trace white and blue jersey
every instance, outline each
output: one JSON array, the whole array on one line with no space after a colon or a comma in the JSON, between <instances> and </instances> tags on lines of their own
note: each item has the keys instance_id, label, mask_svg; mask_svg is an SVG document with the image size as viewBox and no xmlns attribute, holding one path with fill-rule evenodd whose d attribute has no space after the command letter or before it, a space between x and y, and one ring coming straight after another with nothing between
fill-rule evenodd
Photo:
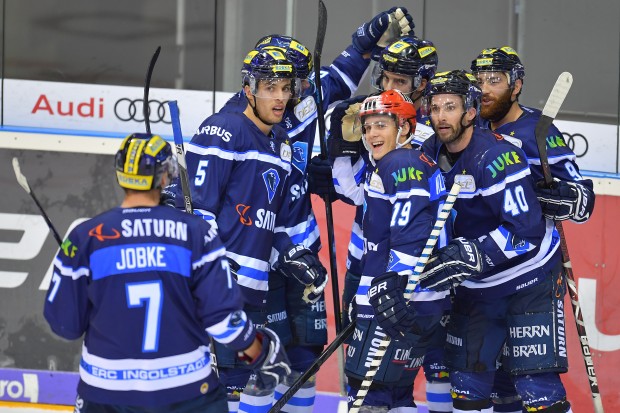
<instances>
[{"instance_id":1,"label":"white and blue jersey","mask_svg":"<svg viewBox=\"0 0 620 413\"><path fill-rule=\"evenodd\" d=\"M458 291L477 295L483 294L487 297L501 297L543 281L560 258L559 249L559 236L552 221L545 221L534 188L534 183L526 155L522 150L507 142L503 137L488 130L475 127L469 144L449 170L444 172L447 186L451 187L455 181L463 185L455 205L454 236L480 240L484 251L490 258L494 265L490 270L463 283ZM434 135L423 144L423 152L437 160L446 148Z\"/></svg>"},{"instance_id":2,"label":"white and blue jersey","mask_svg":"<svg viewBox=\"0 0 620 413\"><path fill-rule=\"evenodd\" d=\"M283 119L279 125L286 130L291 142L292 157L291 161L292 167L288 196L290 202L288 215L285 225L286 231L294 244L300 244L316 253L321 248L318 223L312 210L310 197L307 193L307 180L306 167L312 155L317 125L318 113L316 101L314 96L306 96L294 105L287 106ZM339 55L330 66L321 67L321 81L324 113L332 103L349 98L356 91L370 60L364 58L350 45L346 50ZM242 112L247 106L246 97L242 91L232 97L220 112ZM309 78L312 82L314 78L314 71Z\"/></svg>"},{"instance_id":3,"label":"white and blue jersey","mask_svg":"<svg viewBox=\"0 0 620 413\"><path fill-rule=\"evenodd\" d=\"M85 400L106 404L150 406L161 406L198 397L218 388L218 379L212 372L207 335L237 351L248 348L256 334L242 309L242 294L229 273L225 249L212 226L200 218L166 206L136 208L115 208L81 224L71 231L55 259L52 281L44 306L44 315L52 330L61 337L72 340L84 335L78 392Z\"/></svg>"},{"instance_id":4,"label":"white and blue jersey","mask_svg":"<svg viewBox=\"0 0 620 413\"><path fill-rule=\"evenodd\" d=\"M207 118L198 129L189 144L185 145L187 166L194 209L199 213L216 219L219 234L226 248L228 257L241 266L237 272L237 281L249 305L263 306L268 286L268 273L271 267L270 260L273 246L278 251L288 246L291 242L285 231L284 222L288 216L291 163L291 149L285 131L276 126L267 137L251 120L241 113L218 113ZM182 196L176 195L177 206L182 207Z\"/></svg>"},{"instance_id":5,"label":"white and blue jersey","mask_svg":"<svg viewBox=\"0 0 620 413\"><path fill-rule=\"evenodd\" d=\"M510 142L521 148L527 156L534 179L538 181L544 179L535 134L535 127L542 114L540 110L519 105L523 112L521 116L513 122L509 122L497 128L494 132L501 134ZM547 146L547 153L551 174L555 178L566 181L576 181L592 190L593 186L592 180L583 178L576 163L576 156L564 140L562 133L552 123L546 136ZM481 125L486 128L490 128L490 123L484 120Z\"/></svg>"},{"instance_id":6,"label":"white and blue jersey","mask_svg":"<svg viewBox=\"0 0 620 413\"><path fill-rule=\"evenodd\" d=\"M365 251L362 274L356 297L358 318L374 318L374 312L368 301L367 295L372 279L388 271L411 274L425 246L447 194L442 173L434 162L418 150L401 148L391 151L378 161L375 169L367 174L363 187L364 193L364 208L362 228L365 240ZM445 305L444 300L449 292L418 291L412 294L412 300L419 315L442 314ZM441 238L445 241L445 232Z\"/></svg>"}]
</instances>

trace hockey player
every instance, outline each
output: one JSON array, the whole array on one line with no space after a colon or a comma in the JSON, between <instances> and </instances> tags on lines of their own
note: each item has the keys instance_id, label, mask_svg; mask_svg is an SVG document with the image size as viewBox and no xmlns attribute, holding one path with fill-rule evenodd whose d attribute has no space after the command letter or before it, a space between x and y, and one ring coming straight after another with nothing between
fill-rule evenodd
<instances>
[{"instance_id":1,"label":"hockey player","mask_svg":"<svg viewBox=\"0 0 620 413\"><path fill-rule=\"evenodd\" d=\"M161 190L177 172L170 145L156 134L133 134L124 139L115 157L117 179L125 194L122 204L79 225L68 235L54 261L54 272L44 307L44 315L54 332L65 339L74 340L84 335L78 390L75 412L227 412L225 391L212 370L205 331L216 340L242 356L264 384L279 380L290 371L277 335L265 328L255 328L242 309L242 295L230 273L225 251L215 229L201 218L158 204Z\"/></svg>"},{"instance_id":2,"label":"hockey player","mask_svg":"<svg viewBox=\"0 0 620 413\"><path fill-rule=\"evenodd\" d=\"M187 162L195 210L206 218L216 221L229 258L233 264L236 280L244 294L246 314L257 324L264 325L266 321L265 302L268 289L268 275L272 262L276 260L281 271L302 284L303 298L312 304L318 300L327 282L327 273L315 254L285 232L286 220L289 214L289 201L292 152L289 140L284 130L278 126L284 116L288 102L299 95L301 82L291 61L280 50L253 50L246 57L242 70L244 94L247 104L244 112L221 112L206 119L198 129L187 148ZM220 379L227 387L230 411L238 411L239 398L249 379L248 371L236 360L234 352L216 344ZM273 389L259 389L261 395L247 394L241 400L241 411L261 411L270 408L273 398ZM247 386L247 391L252 393L252 386ZM176 196L178 205L182 197Z\"/></svg>"},{"instance_id":3,"label":"hockey player","mask_svg":"<svg viewBox=\"0 0 620 413\"><path fill-rule=\"evenodd\" d=\"M317 255L320 248L319 227L312 209L308 189L307 168L315 141L318 113L311 51L297 40L287 36L273 34L259 39L255 47L259 50L279 50L293 63L302 85L300 94L289 102L279 125L287 131L292 146L292 165L289 183L288 199L290 203L284 229L295 243L302 245ZM276 400L285 392L296 377L307 369L320 353L327 340L327 327L324 295L316 303L308 303L300 299L304 286L276 270L269 273L269 288L267 296L267 314L268 326L278 333L286 347L294 373L278 386L275 396ZM413 20L405 8L395 7L379 14L359 28L352 36L352 44L335 59L332 64L321 68L322 101L324 113L332 103L350 97L356 90L370 62L369 57L380 43L385 45L392 34L391 27L396 26L400 31L396 36L407 33L414 28ZM312 413L316 388L315 379L311 378L281 411L291 413ZM222 112L240 112L246 109L248 102L242 90L228 101Z\"/></svg>"},{"instance_id":4,"label":"hockey player","mask_svg":"<svg viewBox=\"0 0 620 413\"><path fill-rule=\"evenodd\" d=\"M389 90L365 99L359 113L364 143L374 166L368 170L361 185L349 180L345 191L349 197L364 205L362 228L365 242L362 276L356 294L356 331L347 351L346 370L350 388L350 401L354 398L368 369L370 359L378 342L386 335L378 326L367 297L371 281L377 277L382 280L386 273L406 278L411 272L428 238L445 194L443 179L435 163L417 150L410 149L416 125L416 112L412 101L399 91ZM412 329L406 336L391 345L360 410L364 412L416 412L413 398L413 382L424 356L428 342L443 315L446 293L424 293L416 294L418 316L413 318Z\"/></svg>"},{"instance_id":5,"label":"hockey player","mask_svg":"<svg viewBox=\"0 0 620 413\"><path fill-rule=\"evenodd\" d=\"M453 391L454 412L492 412L490 397L498 357L507 343L502 362L513 375L514 383L527 411L548 412L571 412L559 374L567 370L563 301L565 290L561 269L558 234L552 222L543 218L526 156L521 149L510 144L500 135L474 126L482 92L473 76L462 70L436 74L428 94L427 108L436 134L424 143L423 152L435 156L446 177L446 184L460 183L463 187L455 204L456 216L453 229L458 237L431 256L420 281L420 287L441 290L459 286L456 290L446 344L446 353ZM385 328L401 329L398 323L385 319Z\"/></svg>"},{"instance_id":6,"label":"hockey player","mask_svg":"<svg viewBox=\"0 0 620 413\"><path fill-rule=\"evenodd\" d=\"M552 124L547 135L547 150L552 175L555 179L554 184L550 189L544 186L543 175L534 132L536 124L542 113L538 110L518 104L518 98L522 91L525 69L516 51L508 46L484 49L471 64L471 70L478 80L483 92L480 116L484 126L504 135L526 153L534 178L541 183L536 188L545 216L552 220L571 220L578 223L582 223L588 220L594 208L595 198L592 180L583 178L576 163L576 156L564 141L562 133Z\"/></svg>"},{"instance_id":7,"label":"hockey player","mask_svg":"<svg viewBox=\"0 0 620 413\"><path fill-rule=\"evenodd\" d=\"M423 93L436 70L438 62L437 52L432 42L409 36L405 36L398 39L381 51L378 61L374 67L371 78L371 85L381 91L393 89L398 90L411 98L416 109L417 126L411 142L413 147L418 147L433 133L427 118L421 116L419 109ZM330 156L334 158L342 157L337 162L335 174L338 180L350 180L361 177L368 164L367 156L361 145L361 134L353 132L353 124L364 96L357 96L336 106L331 116L330 139ZM436 336L429 343L424 360L424 372L427 380L426 387L427 404L431 413L452 411L452 405L448 372L443 361L443 344L445 340L445 326L447 322L449 302L446 298L446 316L439 327L435 331ZM350 321L348 314L350 306L358 288L361 277L361 262L363 251L362 216L362 206L357 206L348 250L347 269L343 298L343 325ZM329 182L329 185L313 185L313 192L327 193L333 191L331 181L331 164L322 177L318 172L312 182ZM313 160L311 172L317 172L317 163ZM342 191L342 186L337 184L336 191ZM350 170L351 162L355 167ZM344 165L344 170L337 169ZM343 196L345 202L350 202ZM351 175L348 179L345 174Z\"/></svg>"}]
</instances>

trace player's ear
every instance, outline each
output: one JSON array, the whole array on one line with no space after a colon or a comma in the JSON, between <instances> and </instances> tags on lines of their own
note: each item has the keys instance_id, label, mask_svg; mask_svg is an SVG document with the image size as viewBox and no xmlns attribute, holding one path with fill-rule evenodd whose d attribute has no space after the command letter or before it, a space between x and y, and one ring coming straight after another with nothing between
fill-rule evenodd
<instances>
[{"instance_id":1,"label":"player's ear","mask_svg":"<svg viewBox=\"0 0 620 413\"><path fill-rule=\"evenodd\" d=\"M514 87L512 92L512 96L516 98L519 94L521 91L523 84L523 83L522 79L517 79L514 84Z\"/></svg>"}]
</instances>

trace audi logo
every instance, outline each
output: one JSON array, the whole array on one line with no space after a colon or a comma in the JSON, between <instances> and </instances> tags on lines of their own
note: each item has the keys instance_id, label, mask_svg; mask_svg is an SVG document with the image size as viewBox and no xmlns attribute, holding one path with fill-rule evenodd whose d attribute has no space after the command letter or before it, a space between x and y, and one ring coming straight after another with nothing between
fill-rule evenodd
<instances>
[{"instance_id":1,"label":"audi logo","mask_svg":"<svg viewBox=\"0 0 620 413\"><path fill-rule=\"evenodd\" d=\"M119 120L126 122L132 121L140 122L144 122L143 99L137 99L121 98L114 104L114 113ZM168 101L149 100L149 119L151 123L157 123L161 122L165 124L170 124L171 122L167 107Z\"/></svg>"},{"instance_id":2,"label":"audi logo","mask_svg":"<svg viewBox=\"0 0 620 413\"><path fill-rule=\"evenodd\" d=\"M575 154L578 159L585 156L588 151L589 147L588 141L584 135L580 133L571 134L566 132L562 132L565 141L568 146Z\"/></svg>"}]
</instances>

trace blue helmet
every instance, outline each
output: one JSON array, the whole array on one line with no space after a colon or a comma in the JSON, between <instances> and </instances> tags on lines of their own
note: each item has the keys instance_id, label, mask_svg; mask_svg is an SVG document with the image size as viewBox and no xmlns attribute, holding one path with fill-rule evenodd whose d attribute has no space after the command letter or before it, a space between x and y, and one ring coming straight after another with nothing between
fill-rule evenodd
<instances>
[{"instance_id":1,"label":"blue helmet","mask_svg":"<svg viewBox=\"0 0 620 413\"><path fill-rule=\"evenodd\" d=\"M274 48L260 50L256 49L249 52L244 60L242 69L243 85L249 85L255 95L258 85L258 81L265 79L291 79L294 95L298 95L300 90L301 84L299 80L294 66L291 61L287 59L285 55L281 50Z\"/></svg>"},{"instance_id":2,"label":"blue helmet","mask_svg":"<svg viewBox=\"0 0 620 413\"><path fill-rule=\"evenodd\" d=\"M510 86L513 87L516 80L525 78L525 69L516 51L512 48L508 46L504 46L499 48L493 48L483 49L477 57L471 64L471 69L473 73L489 71L499 71L509 73Z\"/></svg>"},{"instance_id":3,"label":"blue helmet","mask_svg":"<svg viewBox=\"0 0 620 413\"><path fill-rule=\"evenodd\" d=\"M292 63L297 71L297 77L304 79L308 78L311 72L313 65L312 55L306 47L292 37L276 34L272 34L259 39L255 46L255 49L260 50L267 48L279 48Z\"/></svg>"},{"instance_id":4,"label":"blue helmet","mask_svg":"<svg viewBox=\"0 0 620 413\"><path fill-rule=\"evenodd\" d=\"M381 72L385 70L394 73L412 76L414 80L415 87L418 87L422 78L429 80L433 77L437 69L438 61L438 57L436 49L433 43L427 40L423 40L415 37L404 36L389 45L381 51L378 63L375 67L375 70ZM380 89L380 84L376 85Z\"/></svg>"},{"instance_id":5,"label":"blue helmet","mask_svg":"<svg viewBox=\"0 0 620 413\"><path fill-rule=\"evenodd\" d=\"M178 170L176 160L173 156L171 145L158 135L142 133L135 133L125 137L115 156L115 166L118 184L123 188L142 191L147 191L160 186L162 174L167 173L171 179L177 176Z\"/></svg>"},{"instance_id":6,"label":"blue helmet","mask_svg":"<svg viewBox=\"0 0 620 413\"><path fill-rule=\"evenodd\" d=\"M430 82L430 86L426 91L426 106L427 113L430 113L428 106L431 96L442 94L454 94L463 96L464 99L465 109L474 108L477 112L480 107L480 103L482 92L475 77L471 74L463 70L455 70L437 73Z\"/></svg>"}]
</instances>

